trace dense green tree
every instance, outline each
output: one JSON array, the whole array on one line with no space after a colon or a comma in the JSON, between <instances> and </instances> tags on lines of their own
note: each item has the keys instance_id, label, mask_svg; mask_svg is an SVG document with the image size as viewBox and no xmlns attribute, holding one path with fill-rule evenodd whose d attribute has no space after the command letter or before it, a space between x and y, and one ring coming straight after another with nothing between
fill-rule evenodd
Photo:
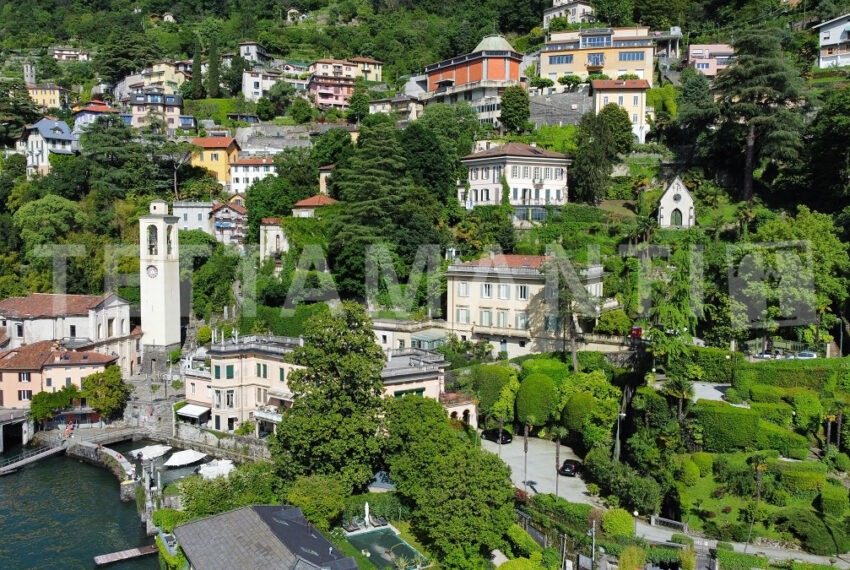
<instances>
[{"instance_id":1,"label":"dense green tree","mask_svg":"<svg viewBox=\"0 0 850 570\"><path fill-rule=\"evenodd\" d=\"M291 373L287 383L298 396L284 417L271 444L272 453L278 473L286 482L300 475L326 474L335 476L348 491L362 488L372 477L379 456L381 441L374 436L378 432L383 384L381 374L384 364L384 354L376 343L369 319L362 305L345 302L336 314L322 313L309 320L303 336L304 342L294 353L294 361L305 368Z\"/></svg>"},{"instance_id":2,"label":"dense green tree","mask_svg":"<svg viewBox=\"0 0 850 570\"><path fill-rule=\"evenodd\" d=\"M193 274L192 295L192 306L194 314L200 318L205 318L214 313L221 312L223 307L230 306L234 303L234 296L232 286L236 276L236 268L238 257L235 253L227 251L223 248L217 248L209 259Z\"/></svg>"},{"instance_id":3,"label":"dense green tree","mask_svg":"<svg viewBox=\"0 0 850 570\"><path fill-rule=\"evenodd\" d=\"M295 97L290 107L289 114L297 124L303 124L308 122L312 119L313 109L309 102L302 97Z\"/></svg>"},{"instance_id":4,"label":"dense green tree","mask_svg":"<svg viewBox=\"0 0 850 570\"><path fill-rule=\"evenodd\" d=\"M58 413L71 406L74 399L80 398L81 394L76 385L72 384L63 387L59 390L54 392L43 391L36 394L32 397L30 408L30 415L33 420L40 423L46 419L52 419Z\"/></svg>"},{"instance_id":5,"label":"dense green tree","mask_svg":"<svg viewBox=\"0 0 850 570\"><path fill-rule=\"evenodd\" d=\"M256 105L256 112L259 119L263 121L268 121L274 119L276 112L274 104L266 97L260 97Z\"/></svg>"},{"instance_id":6,"label":"dense green tree","mask_svg":"<svg viewBox=\"0 0 850 570\"><path fill-rule=\"evenodd\" d=\"M223 82L230 96L234 97L242 92L242 86L243 72L251 70L251 64L238 53L232 59L229 67L227 67L222 75Z\"/></svg>"},{"instance_id":7,"label":"dense green tree","mask_svg":"<svg viewBox=\"0 0 850 570\"><path fill-rule=\"evenodd\" d=\"M135 73L152 63L157 56L157 49L147 41L144 35L135 31L117 30L109 34L105 42L98 50L93 59L94 69L105 82L113 83L130 74Z\"/></svg>"},{"instance_id":8,"label":"dense green tree","mask_svg":"<svg viewBox=\"0 0 850 570\"><path fill-rule=\"evenodd\" d=\"M594 10L596 21L606 23L612 26L623 26L629 24L633 21L634 4L634 0L590 0Z\"/></svg>"},{"instance_id":9,"label":"dense green tree","mask_svg":"<svg viewBox=\"0 0 850 570\"><path fill-rule=\"evenodd\" d=\"M719 98L719 127L716 133L718 139L740 141L744 155L742 198L749 201L753 196L753 174L763 161L790 161L797 158L801 145L803 91L800 74L786 59L782 49L778 29L755 29L741 32L735 39L735 63L719 73L714 86Z\"/></svg>"},{"instance_id":10,"label":"dense green tree","mask_svg":"<svg viewBox=\"0 0 850 570\"><path fill-rule=\"evenodd\" d=\"M481 128L476 112L469 103L464 102L453 105L441 103L429 105L417 121L422 123L450 141L454 141L457 148L457 156L462 157L471 153L474 141Z\"/></svg>"},{"instance_id":11,"label":"dense green tree","mask_svg":"<svg viewBox=\"0 0 850 570\"><path fill-rule=\"evenodd\" d=\"M76 155L51 154L49 158L51 166L50 173L38 182L44 187L47 193L54 194L70 200L79 201L89 192L89 165L86 159Z\"/></svg>"},{"instance_id":12,"label":"dense green tree","mask_svg":"<svg viewBox=\"0 0 850 570\"><path fill-rule=\"evenodd\" d=\"M320 135L314 142L311 152L310 160L314 166L321 167L331 165L341 165L354 153L354 146L349 133L346 129L337 127L329 129Z\"/></svg>"},{"instance_id":13,"label":"dense green tree","mask_svg":"<svg viewBox=\"0 0 850 570\"><path fill-rule=\"evenodd\" d=\"M80 227L83 221L83 215L77 203L55 195L50 195L23 205L13 214L13 224L30 250L33 246L47 244L55 244Z\"/></svg>"},{"instance_id":14,"label":"dense green tree","mask_svg":"<svg viewBox=\"0 0 850 570\"><path fill-rule=\"evenodd\" d=\"M689 0L634 0L635 20L643 25L647 25L653 30L664 30L668 29L672 26L683 26L690 4Z\"/></svg>"},{"instance_id":15,"label":"dense green tree","mask_svg":"<svg viewBox=\"0 0 850 570\"><path fill-rule=\"evenodd\" d=\"M527 125L530 114L529 101L528 94L525 88L521 86L510 86L505 89L502 95L500 120L502 128L508 132L521 133L527 130Z\"/></svg>"},{"instance_id":16,"label":"dense green tree","mask_svg":"<svg viewBox=\"0 0 850 570\"><path fill-rule=\"evenodd\" d=\"M86 398L89 405L103 417L109 419L119 416L123 411L131 391L132 387L122 379L120 367L113 365L108 367L102 372L92 374L83 379L82 386L82 396Z\"/></svg>"},{"instance_id":17,"label":"dense green tree","mask_svg":"<svg viewBox=\"0 0 850 570\"><path fill-rule=\"evenodd\" d=\"M11 80L3 82L3 89L0 89L0 145L8 146L21 136L25 126L35 122L39 114L34 102L30 97L23 80Z\"/></svg>"},{"instance_id":18,"label":"dense green tree","mask_svg":"<svg viewBox=\"0 0 850 570\"><path fill-rule=\"evenodd\" d=\"M510 367L499 365L479 365L474 368L470 374L472 377L472 385L478 397L478 403L479 410L485 414L490 414L494 406L499 399L504 388L510 383L511 379L516 377L516 372Z\"/></svg>"},{"instance_id":19,"label":"dense green tree","mask_svg":"<svg viewBox=\"0 0 850 570\"><path fill-rule=\"evenodd\" d=\"M609 134L610 140L613 142L615 151L620 154L630 153L633 145L634 137L632 130L632 123L627 111L616 104L612 103L607 105L599 112L598 117L603 124L605 129Z\"/></svg>"},{"instance_id":20,"label":"dense green tree","mask_svg":"<svg viewBox=\"0 0 850 570\"><path fill-rule=\"evenodd\" d=\"M266 95L268 99L274 107L274 111L275 115L280 116L284 115L293 104L293 100L297 98L292 84L282 80L273 84Z\"/></svg>"},{"instance_id":21,"label":"dense green tree","mask_svg":"<svg viewBox=\"0 0 850 570\"><path fill-rule=\"evenodd\" d=\"M206 89L208 97L217 99L220 95L221 80L220 63L217 40L212 40L208 42L208 63Z\"/></svg>"},{"instance_id":22,"label":"dense green tree","mask_svg":"<svg viewBox=\"0 0 850 570\"><path fill-rule=\"evenodd\" d=\"M189 99L203 99L205 94L204 91L202 73L202 51L200 39L196 37L193 52L192 68L190 85L186 93Z\"/></svg>"},{"instance_id":23,"label":"dense green tree","mask_svg":"<svg viewBox=\"0 0 850 570\"><path fill-rule=\"evenodd\" d=\"M287 495L287 500L290 504L301 508L306 518L318 528L324 531L329 530L332 524L338 521L345 506L346 493L344 487L333 475L314 475L298 477L291 486Z\"/></svg>"},{"instance_id":24,"label":"dense green tree","mask_svg":"<svg viewBox=\"0 0 850 570\"><path fill-rule=\"evenodd\" d=\"M347 121L354 123L358 123L369 114L369 94L366 86L362 84L358 84L354 89L349 101L349 105L346 114Z\"/></svg>"},{"instance_id":25,"label":"dense green tree","mask_svg":"<svg viewBox=\"0 0 850 570\"><path fill-rule=\"evenodd\" d=\"M180 200L180 194L178 188L178 174L181 168L189 163L193 154L199 150L196 146L188 142L170 141L166 141L158 146L156 150L159 160L166 165L171 172L172 176L172 188L175 200Z\"/></svg>"},{"instance_id":26,"label":"dense green tree","mask_svg":"<svg viewBox=\"0 0 850 570\"><path fill-rule=\"evenodd\" d=\"M677 400L678 408L678 419L681 423L684 417L683 408L683 404L685 400L689 400L693 397L694 391L693 384L686 378L679 375L675 375L667 380L664 384L663 389L665 394Z\"/></svg>"},{"instance_id":27,"label":"dense green tree","mask_svg":"<svg viewBox=\"0 0 850 570\"><path fill-rule=\"evenodd\" d=\"M610 181L612 151L615 147L601 120L595 114L589 113L582 117L579 130L579 142L575 160L571 170L572 184L573 191L571 201L582 202L594 204L601 200Z\"/></svg>"},{"instance_id":28,"label":"dense green tree","mask_svg":"<svg viewBox=\"0 0 850 570\"><path fill-rule=\"evenodd\" d=\"M401 141L406 159L408 172L413 182L435 195L442 204L447 204L456 193L456 168L457 158L455 145L449 140L431 128L421 121L414 121L401 133Z\"/></svg>"},{"instance_id":29,"label":"dense green tree","mask_svg":"<svg viewBox=\"0 0 850 570\"><path fill-rule=\"evenodd\" d=\"M808 129L807 138L811 141L806 147L804 164L806 176L806 184L819 189L819 192L806 192L800 197L815 207L823 211L835 211L841 208L850 194L850 89L837 89L827 93L823 105Z\"/></svg>"},{"instance_id":30,"label":"dense green tree","mask_svg":"<svg viewBox=\"0 0 850 570\"><path fill-rule=\"evenodd\" d=\"M193 518L202 518L250 505L279 503L281 498L278 492L278 481L272 463L264 460L240 465L227 477L221 477L209 480L199 477L189 477L180 481L180 493L182 508Z\"/></svg>"},{"instance_id":31,"label":"dense green tree","mask_svg":"<svg viewBox=\"0 0 850 570\"><path fill-rule=\"evenodd\" d=\"M688 142L695 142L698 136L704 136L707 126L715 120L717 114L717 110L711 90L708 78L700 72L689 67L682 71L681 80L681 89L678 99L676 122L676 126L682 130Z\"/></svg>"},{"instance_id":32,"label":"dense green tree","mask_svg":"<svg viewBox=\"0 0 850 570\"><path fill-rule=\"evenodd\" d=\"M283 176L270 175L252 184L247 194L246 201L246 207L248 211L248 227L247 240L251 243L259 243L260 220L267 217L283 217L291 215L292 205L296 202L307 197L303 193L297 191Z\"/></svg>"}]
</instances>

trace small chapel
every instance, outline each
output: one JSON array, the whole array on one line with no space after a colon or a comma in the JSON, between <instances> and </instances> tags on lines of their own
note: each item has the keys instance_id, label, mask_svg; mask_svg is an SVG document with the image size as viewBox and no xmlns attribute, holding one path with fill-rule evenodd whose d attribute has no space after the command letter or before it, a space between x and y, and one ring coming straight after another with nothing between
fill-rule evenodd
<instances>
[{"instance_id":1,"label":"small chapel","mask_svg":"<svg viewBox=\"0 0 850 570\"><path fill-rule=\"evenodd\" d=\"M679 177L677 176L661 196L658 207L657 220L658 227L667 229L688 228L695 226L695 216L694 199Z\"/></svg>"}]
</instances>

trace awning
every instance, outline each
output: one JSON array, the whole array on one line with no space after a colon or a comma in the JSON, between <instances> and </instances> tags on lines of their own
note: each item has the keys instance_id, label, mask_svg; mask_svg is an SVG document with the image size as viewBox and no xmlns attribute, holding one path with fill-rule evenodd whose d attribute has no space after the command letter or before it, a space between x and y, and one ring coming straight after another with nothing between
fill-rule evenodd
<instances>
[{"instance_id":1,"label":"awning","mask_svg":"<svg viewBox=\"0 0 850 570\"><path fill-rule=\"evenodd\" d=\"M208 455L194 450L184 450L174 453L164 464L165 467L176 467L188 465L199 461L205 458Z\"/></svg>"},{"instance_id":2,"label":"awning","mask_svg":"<svg viewBox=\"0 0 850 570\"><path fill-rule=\"evenodd\" d=\"M210 408L198 405L192 404L188 404L177 411L177 415L198 419L202 415L211 411Z\"/></svg>"}]
</instances>

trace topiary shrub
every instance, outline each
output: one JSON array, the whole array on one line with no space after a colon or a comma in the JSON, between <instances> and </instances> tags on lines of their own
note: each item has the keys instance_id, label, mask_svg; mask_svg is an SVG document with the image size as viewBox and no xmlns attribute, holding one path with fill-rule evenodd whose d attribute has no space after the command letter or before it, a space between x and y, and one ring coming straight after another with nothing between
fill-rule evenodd
<instances>
[{"instance_id":1,"label":"topiary shrub","mask_svg":"<svg viewBox=\"0 0 850 570\"><path fill-rule=\"evenodd\" d=\"M562 412L562 420L563 426L572 432L578 433L582 431L584 425L585 419L595 411L597 404L596 398L590 392L577 392L569 399Z\"/></svg>"},{"instance_id":2,"label":"topiary shrub","mask_svg":"<svg viewBox=\"0 0 850 570\"><path fill-rule=\"evenodd\" d=\"M805 460L809 455L809 447L803 448L793 448L789 450L787 457L792 458L790 459Z\"/></svg>"},{"instance_id":3,"label":"topiary shrub","mask_svg":"<svg viewBox=\"0 0 850 570\"><path fill-rule=\"evenodd\" d=\"M759 449L767 449L776 450L788 457L792 450L801 448L807 446L807 439L800 435L770 422L760 420L758 424L758 431L756 444Z\"/></svg>"},{"instance_id":4,"label":"topiary shrub","mask_svg":"<svg viewBox=\"0 0 850 570\"><path fill-rule=\"evenodd\" d=\"M528 533L522 528L518 524L514 523L508 529L506 536L511 546L512 551L515 556L519 556L528 557L535 553L542 553L543 550Z\"/></svg>"},{"instance_id":5,"label":"topiary shrub","mask_svg":"<svg viewBox=\"0 0 850 570\"><path fill-rule=\"evenodd\" d=\"M728 351L722 349L710 347L691 347L689 351L690 360L694 364L700 367L703 371L703 380L707 382L720 383L732 383L733 379L733 374L736 369L736 358L743 358Z\"/></svg>"},{"instance_id":6,"label":"topiary shrub","mask_svg":"<svg viewBox=\"0 0 850 570\"><path fill-rule=\"evenodd\" d=\"M623 309L616 309L606 312L601 315L598 323L594 329L594 332L599 334L617 336L627 336L631 330L632 325L632 321Z\"/></svg>"},{"instance_id":7,"label":"topiary shrub","mask_svg":"<svg viewBox=\"0 0 850 570\"><path fill-rule=\"evenodd\" d=\"M784 462L777 462L776 467L780 475L781 485L792 497L813 500L825 486L826 478L826 467L823 463L811 462L792 463Z\"/></svg>"},{"instance_id":8,"label":"topiary shrub","mask_svg":"<svg viewBox=\"0 0 850 570\"><path fill-rule=\"evenodd\" d=\"M781 402L779 403L752 403L750 407L758 412L762 420L764 420L785 428L790 428L793 420L792 408L788 403Z\"/></svg>"},{"instance_id":9,"label":"topiary shrub","mask_svg":"<svg viewBox=\"0 0 850 570\"><path fill-rule=\"evenodd\" d=\"M696 417L703 429L703 442L705 451L721 452L730 451L742 448L750 448L754 446L758 430L759 414L754 410L734 407L722 402L706 401L701 401L693 408Z\"/></svg>"},{"instance_id":10,"label":"topiary shrub","mask_svg":"<svg viewBox=\"0 0 850 570\"><path fill-rule=\"evenodd\" d=\"M699 480L701 472L698 466L690 459L685 459L682 463L679 481L689 487L695 485Z\"/></svg>"},{"instance_id":11,"label":"topiary shrub","mask_svg":"<svg viewBox=\"0 0 850 570\"><path fill-rule=\"evenodd\" d=\"M834 479L829 479L826 485L822 488L819 503L820 510L825 515L839 518L843 516L850 506L850 502L847 491L840 482Z\"/></svg>"},{"instance_id":12,"label":"topiary shrub","mask_svg":"<svg viewBox=\"0 0 850 570\"><path fill-rule=\"evenodd\" d=\"M749 388L750 399L754 402L763 403L779 403L784 396L784 389L774 386L757 384L759 385L754 385Z\"/></svg>"},{"instance_id":13,"label":"topiary shrub","mask_svg":"<svg viewBox=\"0 0 850 570\"><path fill-rule=\"evenodd\" d=\"M302 509L305 517L321 530L328 530L333 522L339 519L345 506L346 492L339 480L329 476L321 475L299 476L294 482L286 498L289 503Z\"/></svg>"},{"instance_id":14,"label":"topiary shrub","mask_svg":"<svg viewBox=\"0 0 850 570\"><path fill-rule=\"evenodd\" d=\"M841 452L836 455L833 461L836 469L840 471L845 472L850 471L850 457L845 453Z\"/></svg>"},{"instance_id":15,"label":"topiary shrub","mask_svg":"<svg viewBox=\"0 0 850 570\"><path fill-rule=\"evenodd\" d=\"M605 533L613 537L624 537L633 536L635 524L632 514L621 508L615 508L605 513L602 518L602 527Z\"/></svg>"},{"instance_id":16,"label":"topiary shrub","mask_svg":"<svg viewBox=\"0 0 850 570\"><path fill-rule=\"evenodd\" d=\"M698 468L701 478L711 474L714 459L712 454L705 452L696 452L691 455L691 459Z\"/></svg>"},{"instance_id":17,"label":"topiary shrub","mask_svg":"<svg viewBox=\"0 0 850 570\"><path fill-rule=\"evenodd\" d=\"M824 412L819 396L814 391L807 391L796 394L793 398L792 404L795 413L794 420L795 425L802 430L815 433L819 431Z\"/></svg>"},{"instance_id":18,"label":"topiary shrub","mask_svg":"<svg viewBox=\"0 0 850 570\"><path fill-rule=\"evenodd\" d=\"M499 398L505 385L509 383L512 378L516 376L515 370L509 366L497 365L479 365L472 368L470 375L472 386L479 399L479 410L486 414L490 413L493 405Z\"/></svg>"},{"instance_id":19,"label":"topiary shrub","mask_svg":"<svg viewBox=\"0 0 850 570\"><path fill-rule=\"evenodd\" d=\"M555 382L550 376L540 373L535 373L526 377L521 383L516 399L516 405L517 419L523 424L542 425L547 422L557 405L557 393Z\"/></svg>"},{"instance_id":20,"label":"topiary shrub","mask_svg":"<svg viewBox=\"0 0 850 570\"><path fill-rule=\"evenodd\" d=\"M729 550L717 548L716 557L720 567L724 570L750 570L754 568L769 568L769 560L765 557L739 553Z\"/></svg>"},{"instance_id":21,"label":"topiary shrub","mask_svg":"<svg viewBox=\"0 0 850 570\"><path fill-rule=\"evenodd\" d=\"M212 339L212 330L210 326L205 326L199 327L197 334L197 341L200 345L204 345L210 343Z\"/></svg>"},{"instance_id":22,"label":"topiary shrub","mask_svg":"<svg viewBox=\"0 0 850 570\"><path fill-rule=\"evenodd\" d=\"M521 370L520 377L524 380L529 376L533 374L544 374L553 379L558 385L569 375L570 371L569 365L559 360L551 358L533 358L521 362Z\"/></svg>"},{"instance_id":23,"label":"topiary shrub","mask_svg":"<svg viewBox=\"0 0 850 570\"><path fill-rule=\"evenodd\" d=\"M743 402L743 398L735 388L730 387L725 391L723 395L723 399L731 404L739 404Z\"/></svg>"}]
</instances>

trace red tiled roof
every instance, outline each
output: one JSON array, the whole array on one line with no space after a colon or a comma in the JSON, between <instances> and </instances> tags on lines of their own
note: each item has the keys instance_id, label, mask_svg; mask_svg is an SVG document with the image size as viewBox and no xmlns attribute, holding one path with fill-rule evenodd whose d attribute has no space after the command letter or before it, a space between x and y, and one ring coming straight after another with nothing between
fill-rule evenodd
<instances>
[{"instance_id":1,"label":"red tiled roof","mask_svg":"<svg viewBox=\"0 0 850 570\"><path fill-rule=\"evenodd\" d=\"M465 156L460 160L505 156L514 156L534 158L544 158L567 159L566 155L538 147L516 142L509 142L501 146L485 150Z\"/></svg>"},{"instance_id":2,"label":"red tiled roof","mask_svg":"<svg viewBox=\"0 0 850 570\"><path fill-rule=\"evenodd\" d=\"M78 295L33 293L26 297L11 297L0 301L0 314L7 317L28 318L50 318L59 316L78 315L87 315L89 310L93 309L102 303L111 294L99 295Z\"/></svg>"},{"instance_id":3,"label":"red tiled roof","mask_svg":"<svg viewBox=\"0 0 850 570\"><path fill-rule=\"evenodd\" d=\"M75 113L85 112L100 113L118 113L117 110L110 107L101 100L93 100L85 105L75 108Z\"/></svg>"},{"instance_id":4,"label":"red tiled roof","mask_svg":"<svg viewBox=\"0 0 850 570\"><path fill-rule=\"evenodd\" d=\"M118 360L118 356L114 356L92 351L82 351L78 352L74 351L58 350L54 350L47 361L44 364L45 367L52 366L59 366L78 365L82 364L89 365L108 365Z\"/></svg>"},{"instance_id":5,"label":"red tiled roof","mask_svg":"<svg viewBox=\"0 0 850 570\"><path fill-rule=\"evenodd\" d=\"M650 87L648 80L637 80L591 80L591 86L593 90L602 89L602 90L611 89L634 89L636 90L649 89Z\"/></svg>"},{"instance_id":6,"label":"red tiled roof","mask_svg":"<svg viewBox=\"0 0 850 570\"><path fill-rule=\"evenodd\" d=\"M261 221L261 225L278 225L282 222L280 218L275 218L269 217L267 218L262 218Z\"/></svg>"},{"instance_id":7,"label":"red tiled roof","mask_svg":"<svg viewBox=\"0 0 850 570\"><path fill-rule=\"evenodd\" d=\"M320 171L325 170L332 170L335 168L335 164L329 164L331 165L320 166L319 169Z\"/></svg>"},{"instance_id":8,"label":"red tiled roof","mask_svg":"<svg viewBox=\"0 0 850 570\"><path fill-rule=\"evenodd\" d=\"M253 158L246 158L238 159L232 162L231 161L231 165L273 165L273 159L268 157L257 157Z\"/></svg>"},{"instance_id":9,"label":"red tiled roof","mask_svg":"<svg viewBox=\"0 0 850 570\"><path fill-rule=\"evenodd\" d=\"M116 361L118 357L91 351L68 351L64 349L58 348L58 342L45 340L0 352L0 369L13 370L40 370L44 367L53 366L84 365L108 365Z\"/></svg>"},{"instance_id":10,"label":"red tiled roof","mask_svg":"<svg viewBox=\"0 0 850 570\"><path fill-rule=\"evenodd\" d=\"M211 213L215 213L226 207L238 213L243 215L247 213L247 209L243 206L236 203L220 203L213 206Z\"/></svg>"},{"instance_id":11,"label":"red tiled roof","mask_svg":"<svg viewBox=\"0 0 850 570\"><path fill-rule=\"evenodd\" d=\"M350 61L355 62L371 63L382 64L382 62L378 60L372 58L366 57L355 57L350 59Z\"/></svg>"},{"instance_id":12,"label":"red tiled roof","mask_svg":"<svg viewBox=\"0 0 850 570\"><path fill-rule=\"evenodd\" d=\"M213 148L227 148L232 144L236 144L238 145L233 137L199 137L192 140L192 144L206 149Z\"/></svg>"},{"instance_id":13,"label":"red tiled roof","mask_svg":"<svg viewBox=\"0 0 850 570\"><path fill-rule=\"evenodd\" d=\"M316 64L323 63L330 64L334 64L351 65L352 62L345 60L340 60L329 58L323 58L325 59L320 59L315 62Z\"/></svg>"},{"instance_id":14,"label":"red tiled roof","mask_svg":"<svg viewBox=\"0 0 850 570\"><path fill-rule=\"evenodd\" d=\"M305 208L320 207L335 204L337 201L324 194L319 194L297 202L293 205L293 208Z\"/></svg>"},{"instance_id":15,"label":"red tiled roof","mask_svg":"<svg viewBox=\"0 0 850 570\"><path fill-rule=\"evenodd\" d=\"M465 266L486 267L504 267L513 269L518 268L527 268L540 269L542 265L548 258L547 256L533 255L500 254L491 257L489 256L461 264Z\"/></svg>"},{"instance_id":16,"label":"red tiled roof","mask_svg":"<svg viewBox=\"0 0 850 570\"><path fill-rule=\"evenodd\" d=\"M0 352L0 369L12 369L39 370L50 357L54 349L54 345L52 341L41 341L28 345L21 346L21 347Z\"/></svg>"}]
</instances>

